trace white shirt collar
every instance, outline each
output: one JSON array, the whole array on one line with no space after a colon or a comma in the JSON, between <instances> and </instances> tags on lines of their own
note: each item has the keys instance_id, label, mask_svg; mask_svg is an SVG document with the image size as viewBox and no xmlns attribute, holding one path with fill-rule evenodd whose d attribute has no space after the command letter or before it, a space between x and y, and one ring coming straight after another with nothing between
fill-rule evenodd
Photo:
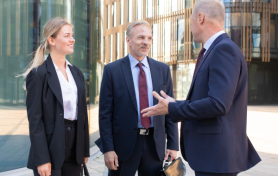
<instances>
[{"instance_id":1,"label":"white shirt collar","mask_svg":"<svg viewBox=\"0 0 278 176\"><path fill-rule=\"evenodd\" d=\"M129 53L129 57L130 63L132 69L137 66L137 64L140 62L136 59ZM147 69L149 66L146 55L143 60L141 62Z\"/></svg>"},{"instance_id":2,"label":"white shirt collar","mask_svg":"<svg viewBox=\"0 0 278 176\"><path fill-rule=\"evenodd\" d=\"M204 47L206 50L207 52L208 50L212 44L215 40L217 38L224 33L226 32L222 31L224 30L220 31L215 34L211 37L209 39L204 45Z\"/></svg>"},{"instance_id":3,"label":"white shirt collar","mask_svg":"<svg viewBox=\"0 0 278 176\"><path fill-rule=\"evenodd\" d=\"M66 66L70 65L71 66L73 65L66 59ZM55 70L59 70L55 63L53 62L55 69Z\"/></svg>"}]
</instances>

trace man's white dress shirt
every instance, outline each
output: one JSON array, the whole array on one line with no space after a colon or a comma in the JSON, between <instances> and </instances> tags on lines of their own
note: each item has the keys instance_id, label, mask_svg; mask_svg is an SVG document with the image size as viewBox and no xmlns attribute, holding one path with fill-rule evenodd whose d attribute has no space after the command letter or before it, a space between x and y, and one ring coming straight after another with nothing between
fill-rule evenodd
<instances>
[{"instance_id":1,"label":"man's white dress shirt","mask_svg":"<svg viewBox=\"0 0 278 176\"><path fill-rule=\"evenodd\" d=\"M211 37L210 38L204 45L204 47L206 50L207 51L203 54L205 55L208 50L212 44L216 39L217 38L221 35L225 33L223 30L221 31L220 31L215 34Z\"/></svg>"},{"instance_id":2,"label":"man's white dress shirt","mask_svg":"<svg viewBox=\"0 0 278 176\"><path fill-rule=\"evenodd\" d=\"M66 60L66 71L68 78L68 82L62 73L59 69L55 64L53 61L53 63L59 80L62 94L63 101L64 115L64 119L71 120L71 121L76 120L77 120L77 105L78 101L77 87L75 81L69 68L69 65L73 66Z\"/></svg>"}]
</instances>

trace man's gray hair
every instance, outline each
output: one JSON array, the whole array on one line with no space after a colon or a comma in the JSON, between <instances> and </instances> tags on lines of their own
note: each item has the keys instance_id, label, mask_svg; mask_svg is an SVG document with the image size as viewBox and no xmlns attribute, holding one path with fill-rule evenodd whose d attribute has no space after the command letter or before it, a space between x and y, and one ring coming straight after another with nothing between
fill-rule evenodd
<instances>
[{"instance_id":1,"label":"man's gray hair","mask_svg":"<svg viewBox=\"0 0 278 176\"><path fill-rule=\"evenodd\" d=\"M221 23L224 23L225 19L225 6L222 0L198 0L196 3L192 13L193 15L193 16L197 17L196 15L200 14L198 13L203 13L209 20L213 21L217 21Z\"/></svg>"},{"instance_id":2,"label":"man's gray hair","mask_svg":"<svg viewBox=\"0 0 278 176\"><path fill-rule=\"evenodd\" d=\"M141 25L145 25L149 27L151 29L152 29L150 24L146 21L142 20L138 20L128 25L127 29L126 34L127 37L131 38L132 34L130 33L132 33L132 29L136 26Z\"/></svg>"}]
</instances>

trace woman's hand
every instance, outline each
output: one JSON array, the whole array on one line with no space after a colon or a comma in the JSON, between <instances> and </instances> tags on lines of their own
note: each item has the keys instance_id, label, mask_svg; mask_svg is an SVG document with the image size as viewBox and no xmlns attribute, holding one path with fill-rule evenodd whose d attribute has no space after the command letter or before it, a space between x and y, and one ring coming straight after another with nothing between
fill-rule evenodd
<instances>
[{"instance_id":1,"label":"woman's hand","mask_svg":"<svg viewBox=\"0 0 278 176\"><path fill-rule=\"evenodd\" d=\"M41 165L37 167L38 172L40 176L50 176L51 174L51 163L48 163Z\"/></svg>"},{"instance_id":2,"label":"woman's hand","mask_svg":"<svg viewBox=\"0 0 278 176\"><path fill-rule=\"evenodd\" d=\"M88 157L84 157L84 162L86 165L88 161Z\"/></svg>"},{"instance_id":3,"label":"woman's hand","mask_svg":"<svg viewBox=\"0 0 278 176\"><path fill-rule=\"evenodd\" d=\"M84 162L86 165L88 161L88 157L84 157ZM83 166L83 165L84 164L80 165Z\"/></svg>"}]
</instances>

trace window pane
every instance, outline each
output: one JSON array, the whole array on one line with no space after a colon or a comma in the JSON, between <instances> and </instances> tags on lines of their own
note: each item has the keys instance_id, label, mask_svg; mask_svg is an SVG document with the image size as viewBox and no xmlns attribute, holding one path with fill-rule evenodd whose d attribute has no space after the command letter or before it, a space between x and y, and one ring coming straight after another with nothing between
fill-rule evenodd
<instances>
[{"instance_id":1,"label":"window pane","mask_svg":"<svg viewBox=\"0 0 278 176\"><path fill-rule=\"evenodd\" d=\"M170 36L171 30L171 25L170 21L166 21L165 24L165 34L164 32L165 44L164 42L165 46L165 62L170 62L170 53L171 45L170 47L171 41L171 34Z\"/></svg>"},{"instance_id":2,"label":"window pane","mask_svg":"<svg viewBox=\"0 0 278 176\"><path fill-rule=\"evenodd\" d=\"M277 38L277 32L276 28L277 18L277 14L271 14L270 30L270 37L271 35L270 40L270 47L273 48L277 48L276 44Z\"/></svg>"},{"instance_id":3,"label":"window pane","mask_svg":"<svg viewBox=\"0 0 278 176\"><path fill-rule=\"evenodd\" d=\"M119 33L116 33L116 44L115 51L116 55L115 53L116 59L117 61L119 58Z\"/></svg>"},{"instance_id":4,"label":"window pane","mask_svg":"<svg viewBox=\"0 0 278 176\"><path fill-rule=\"evenodd\" d=\"M110 59L109 63L111 63L113 60L113 36L111 33L110 38Z\"/></svg>"},{"instance_id":5,"label":"window pane","mask_svg":"<svg viewBox=\"0 0 278 176\"><path fill-rule=\"evenodd\" d=\"M224 28L225 32L231 37L231 13L226 13L225 17L225 21Z\"/></svg>"},{"instance_id":6,"label":"window pane","mask_svg":"<svg viewBox=\"0 0 278 176\"><path fill-rule=\"evenodd\" d=\"M177 11L177 0L172 0L172 12Z\"/></svg>"},{"instance_id":7,"label":"window pane","mask_svg":"<svg viewBox=\"0 0 278 176\"><path fill-rule=\"evenodd\" d=\"M153 24L153 36L152 51L152 58L156 60L157 60L158 52L158 47L157 49L158 45L158 37L157 39L158 31L157 24Z\"/></svg>"},{"instance_id":8,"label":"window pane","mask_svg":"<svg viewBox=\"0 0 278 176\"><path fill-rule=\"evenodd\" d=\"M128 0L129 10L129 22L132 22L133 18L132 19L133 9L133 5L132 4L133 0Z\"/></svg>"},{"instance_id":9,"label":"window pane","mask_svg":"<svg viewBox=\"0 0 278 176\"><path fill-rule=\"evenodd\" d=\"M241 43L242 39L241 34L242 30L241 19L242 18L241 15L243 14L239 13L231 13L231 38L241 49Z\"/></svg>"},{"instance_id":10,"label":"window pane","mask_svg":"<svg viewBox=\"0 0 278 176\"><path fill-rule=\"evenodd\" d=\"M178 100L182 100L186 99L188 92L190 88L191 83L193 78L193 74L195 69L195 63L190 63L188 64L178 64L177 67L176 75L177 83L177 95L176 99Z\"/></svg>"},{"instance_id":11,"label":"window pane","mask_svg":"<svg viewBox=\"0 0 278 176\"><path fill-rule=\"evenodd\" d=\"M123 45L123 56L125 57L127 54L127 49L126 36L126 31L124 31L122 37L123 35L123 41L122 39L123 43L122 42Z\"/></svg>"},{"instance_id":12,"label":"window pane","mask_svg":"<svg viewBox=\"0 0 278 176\"><path fill-rule=\"evenodd\" d=\"M164 10L165 6L164 7L165 0L158 0L158 5L159 15L163 15L164 14Z\"/></svg>"},{"instance_id":13,"label":"window pane","mask_svg":"<svg viewBox=\"0 0 278 176\"><path fill-rule=\"evenodd\" d=\"M184 58L184 19L179 19L178 22L178 34L177 32L178 41L177 39L178 45L177 43L178 47L177 45L178 49L178 56L177 60L183 60Z\"/></svg>"},{"instance_id":14,"label":"window pane","mask_svg":"<svg viewBox=\"0 0 278 176\"><path fill-rule=\"evenodd\" d=\"M113 23L113 27L116 27L116 2L113 2L112 9L112 13Z\"/></svg>"},{"instance_id":15,"label":"window pane","mask_svg":"<svg viewBox=\"0 0 278 176\"><path fill-rule=\"evenodd\" d=\"M107 38L103 37L103 63L106 64L106 40L105 39Z\"/></svg>"},{"instance_id":16,"label":"window pane","mask_svg":"<svg viewBox=\"0 0 278 176\"><path fill-rule=\"evenodd\" d=\"M137 0L137 12L136 10L137 14L137 20L141 20L142 18L142 11L143 9L142 8L143 4L143 0Z\"/></svg>"},{"instance_id":17,"label":"window pane","mask_svg":"<svg viewBox=\"0 0 278 176\"><path fill-rule=\"evenodd\" d=\"M107 5L107 29L109 29L110 25L110 20L109 22L110 19L110 15L109 17L110 12L109 14L110 10L110 5Z\"/></svg>"},{"instance_id":18,"label":"window pane","mask_svg":"<svg viewBox=\"0 0 278 176\"><path fill-rule=\"evenodd\" d=\"M120 24L122 25L124 22L124 0L121 0L121 8L120 12L121 12Z\"/></svg>"},{"instance_id":19,"label":"window pane","mask_svg":"<svg viewBox=\"0 0 278 176\"><path fill-rule=\"evenodd\" d=\"M184 2L185 8L191 8L192 6L192 0L185 0Z\"/></svg>"},{"instance_id":20,"label":"window pane","mask_svg":"<svg viewBox=\"0 0 278 176\"><path fill-rule=\"evenodd\" d=\"M146 14L147 18L151 18L152 16L152 7L153 9L152 4L152 0L147 0L146 4L147 6L147 11L146 9L147 15Z\"/></svg>"},{"instance_id":21,"label":"window pane","mask_svg":"<svg viewBox=\"0 0 278 176\"><path fill-rule=\"evenodd\" d=\"M260 57L261 49L261 19L260 15L262 14L258 13L252 13L252 57ZM271 29L271 25L270 23L270 27Z\"/></svg>"}]
</instances>

